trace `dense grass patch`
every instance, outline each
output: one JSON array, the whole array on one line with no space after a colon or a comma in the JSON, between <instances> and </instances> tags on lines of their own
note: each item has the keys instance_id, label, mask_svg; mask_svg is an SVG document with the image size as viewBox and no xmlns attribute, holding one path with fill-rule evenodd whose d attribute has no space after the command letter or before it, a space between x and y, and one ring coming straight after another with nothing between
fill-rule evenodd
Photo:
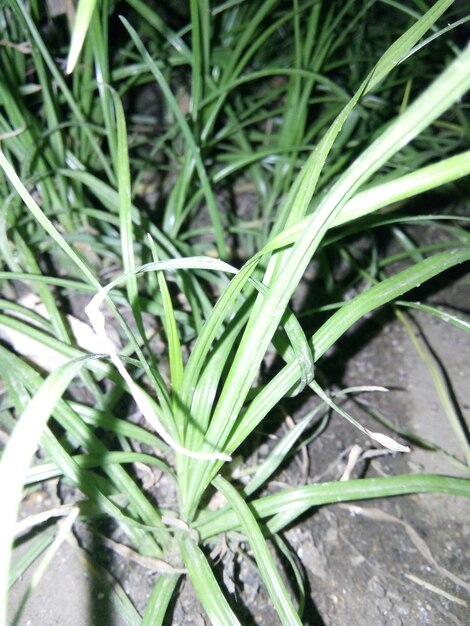
<instances>
[{"instance_id":1,"label":"dense grass patch","mask_svg":"<svg viewBox=\"0 0 470 626\"><path fill-rule=\"evenodd\" d=\"M213 624L239 624L205 549L216 533L243 531L282 624L301 624L303 589L293 598L279 574L265 536L275 536L313 505L425 491L470 495L470 480L440 476L412 475L313 485L256 498L301 440L313 417L297 422L242 486L233 477L231 460L259 426L270 429L269 414L283 398L314 392L318 397L317 416L333 408L352 421L321 376L321 357L357 322L381 306L420 306L403 299L408 291L470 259L469 238L465 218L419 211L410 199L441 186L460 195L459 180L470 173L467 91L470 87L470 49L463 34L469 15L448 2L279 1L210 3L204 0L177 3L79 1L70 47L67 14L49 15L46 3L15 0L1 9L0 86L1 245L2 423L9 436L0 465L5 527L0 540L1 624L5 623L8 584L23 572L10 569L16 517L24 487L59 476L78 490L74 512L91 525L104 517L119 525L138 554L158 559L161 572L143 617L123 598L128 623L162 624L182 572L186 572ZM136 479L135 463L159 466L174 489L174 508L168 511ZM416 245L406 235L405 224L436 223L446 236L429 247ZM379 427L376 433L354 422L374 442L397 452L407 451L406 441ZM469 470L470 450L466 434L456 416L448 415L463 449L456 463ZM301 306L294 299L313 260L320 269ZM393 232L402 250L393 257L383 254L378 241ZM228 503L216 512L207 504L207 493L216 490ZM469 331L467 322L429 307L428 312ZM348 267L347 280L337 280L334 269L339 260Z\"/></svg>"}]
</instances>

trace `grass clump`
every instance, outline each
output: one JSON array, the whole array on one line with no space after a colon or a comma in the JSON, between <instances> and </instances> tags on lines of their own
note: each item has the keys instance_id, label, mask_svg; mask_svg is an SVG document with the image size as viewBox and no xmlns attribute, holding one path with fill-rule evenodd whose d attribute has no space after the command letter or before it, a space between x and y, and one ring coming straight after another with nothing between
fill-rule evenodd
<instances>
[{"instance_id":1,"label":"grass clump","mask_svg":"<svg viewBox=\"0 0 470 626\"><path fill-rule=\"evenodd\" d=\"M450 28L464 23L467 17L452 13L450 1L408 4L357 2L230 2L213 5L193 0L165 16L147 2L79 2L71 46L52 43L60 22L48 19L42 3L14 1L2 10L1 151L3 294L0 324L10 332L1 347L4 415L10 435L0 463L5 529L0 546L1 621L5 623L9 570L17 511L24 486L61 476L81 494L74 513L92 525L103 517L121 528L137 553L153 561L159 574L143 616L122 596L128 623L162 624L182 573L186 573L213 624L237 624L236 612L217 579L205 548L220 534L236 530L245 536L282 624L302 623L301 577L294 564L299 589L295 599L286 587L266 543L314 505L426 491L470 495L469 479L416 475L313 484L255 498L301 439L312 418L300 421L240 486L233 477L232 458L281 400L311 390L319 397L318 415L333 407L380 445L398 452L407 450L405 442L359 425L326 389L316 363L358 321L374 309L397 301L413 288L470 259L467 231L455 225L444 242L425 249L403 243L402 268L390 273L391 258L357 264L351 244L363 230L399 229L412 215L383 216L381 209L403 207L415 195L462 178L470 173L465 95L470 86L470 49L449 36ZM324 303L308 315L291 302L313 258L326 270L318 282ZM175 491L170 511L135 478L136 463L159 467ZM338 254L348 261L355 296L346 301L330 270ZM375 12L387 11L396 18L385 34L375 18ZM468 468L470 457L465 432L459 431L462 453L459 466ZM71 303L85 300L87 318L78 323ZM215 490L227 503L215 512L207 503ZM263 373L267 353L277 362L269 377ZM42 460L28 468L39 444ZM29 343L22 359L17 336ZM137 408L140 423L124 419ZM442 66L430 62L438 48ZM38 346L40 360L34 360L30 346ZM34 307L20 295L36 295ZM92 345L83 342L92 327Z\"/></svg>"}]
</instances>

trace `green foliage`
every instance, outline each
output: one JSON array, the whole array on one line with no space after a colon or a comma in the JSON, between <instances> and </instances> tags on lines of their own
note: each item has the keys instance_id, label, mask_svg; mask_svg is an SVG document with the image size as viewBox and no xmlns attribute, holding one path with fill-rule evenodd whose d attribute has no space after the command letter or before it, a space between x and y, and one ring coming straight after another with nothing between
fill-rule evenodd
<instances>
[{"instance_id":1,"label":"green foliage","mask_svg":"<svg viewBox=\"0 0 470 626\"><path fill-rule=\"evenodd\" d=\"M0 540L0 625L4 625L16 517L24 486L61 476L84 495L77 514L91 525L101 516L116 520L138 553L159 560L161 570L141 623L162 624L182 572L187 572L204 609L214 624L239 624L204 550L215 535L236 530L245 535L282 624L301 624L301 607L281 580L265 537L269 533L279 547L279 532L314 505L427 491L470 496L470 479L413 475L310 485L255 499L251 497L287 459L311 424L310 414L284 437L243 488L238 490L229 462L282 399L309 390L319 396L315 416L334 408L380 445L399 451L407 447L381 432L372 432L358 424L321 385L316 364L330 347L369 312L391 304L429 309L401 298L413 288L470 259L468 232L458 225L448 229L446 243L429 249L413 247L402 238L404 269L387 271L395 259L384 259L365 270L352 264L356 294L346 302L327 271L319 287L331 299L304 324L306 312L294 308L291 300L313 258L326 264L333 247L349 259L348 244L356 232L393 228L410 219L409 198L470 175L468 106L463 98L470 87L470 47L459 48L448 33L470 18L451 11L452 0L438 0L427 11L394 2L242 1L219 3L191 0L171 17L142 0L79 2L70 41L55 46L50 31L60 27L46 15L47 3L15 1L0 10L0 125L3 211L0 216L0 245L3 257L0 325L53 354L49 364L0 345L3 382L11 433L0 464L4 525ZM125 467L137 463L159 466L177 494L172 512L160 507ZM84 294L94 298L86 308L95 346L84 346L62 304ZM146 426L121 419L118 409L132 398ZM41 306L33 310L15 299L19 283L37 296ZM270 350L283 363L270 378L260 375ZM228 505L215 512L206 505L211 488L225 496ZM53 539L46 535L20 567L24 570ZM468 470L469 449L464 432L458 431L464 460L455 460ZM393 16L385 33L376 18L381 10ZM468 332L468 323L455 315L445 320ZM129 442L151 445L153 454L134 451ZM29 467L39 444L47 460ZM379 210L405 207L400 216L384 217ZM413 218L443 224L439 215ZM134 609L128 607L130 623L139 622ZM85 391L86 402L73 396L76 389ZM59 61L68 55L66 71Z\"/></svg>"}]
</instances>

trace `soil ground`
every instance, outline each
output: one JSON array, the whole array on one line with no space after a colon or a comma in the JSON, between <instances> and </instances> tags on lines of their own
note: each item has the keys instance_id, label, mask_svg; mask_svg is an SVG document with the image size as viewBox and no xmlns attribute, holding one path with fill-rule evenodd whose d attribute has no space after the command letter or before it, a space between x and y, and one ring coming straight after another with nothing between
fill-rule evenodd
<instances>
[{"instance_id":1,"label":"soil ground","mask_svg":"<svg viewBox=\"0 0 470 626\"><path fill-rule=\"evenodd\" d=\"M302 563L308 579L304 624L324 626L464 626L470 622L470 501L463 498L430 494L323 507L312 512L283 535ZM338 371L338 380L344 385L382 385L390 391L362 395L370 407L382 412L398 428L432 440L446 452L461 457L459 446L435 389L429 369L414 348L404 326L395 318L371 318L351 336L345 338L326 360L327 366ZM18 624L24 626L125 626L125 618L110 600L109 585L122 585L140 611L146 604L154 578L138 565L116 558L110 568L121 583L106 579L104 572L93 571L73 535L68 536L30 598ZM428 315L413 312L415 330L427 344L434 364L446 375L447 383L462 419L470 423L470 341L467 333ZM308 458L296 459L276 477L277 484L298 485L303 475L309 482L338 479L343 473L353 444L367 451L375 446L340 416L332 418L325 432L308 446ZM244 555L244 545L231 542L228 547L239 551L226 554L224 579L250 610L243 624L279 624L250 562ZM351 476L391 475L406 472L437 472L453 475L463 475L444 455L414 446L409 454L377 456L354 467ZM457 308L464 319L470 320L470 274L444 278L440 288L426 296L428 302L445 307L450 313ZM207 622L188 585L183 582L180 597L173 611L173 625L201 626ZM57 493L49 489L29 496L23 511L24 516L57 505ZM29 571L13 589L11 609L12 617L33 573ZM347 408L363 423L377 429L377 423L358 406L350 402Z\"/></svg>"}]
</instances>

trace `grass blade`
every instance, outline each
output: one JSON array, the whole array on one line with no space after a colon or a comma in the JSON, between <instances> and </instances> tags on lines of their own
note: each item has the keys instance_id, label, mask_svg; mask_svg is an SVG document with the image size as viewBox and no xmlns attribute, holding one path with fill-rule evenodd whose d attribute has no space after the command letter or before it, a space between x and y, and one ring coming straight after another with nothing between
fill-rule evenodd
<instances>
[{"instance_id":1,"label":"grass blade","mask_svg":"<svg viewBox=\"0 0 470 626\"><path fill-rule=\"evenodd\" d=\"M340 482L322 483L287 489L277 494L266 496L250 502L250 506L257 519L274 518L267 525L270 531L276 533L311 508L335 502L344 502L357 500L381 498L416 493L442 493L470 497L470 480L468 479L429 474L413 475L406 474L388 477L356 479ZM211 512L193 524L203 541L222 532L234 529L240 529L240 523L235 511L225 508L215 513Z\"/></svg>"},{"instance_id":2,"label":"grass blade","mask_svg":"<svg viewBox=\"0 0 470 626\"><path fill-rule=\"evenodd\" d=\"M394 67L407 58L408 54L413 47L421 38L434 24L445 11L453 4L454 0L438 0L422 17L391 46L386 51L377 65L369 79L366 93L374 89L390 71L390 67Z\"/></svg>"},{"instance_id":3,"label":"grass blade","mask_svg":"<svg viewBox=\"0 0 470 626\"><path fill-rule=\"evenodd\" d=\"M283 626L301 626L301 622L290 597L289 593L284 584L257 521L247 504L233 486L219 475L213 482L214 486L225 496L236 515L253 552L261 575Z\"/></svg>"},{"instance_id":4,"label":"grass blade","mask_svg":"<svg viewBox=\"0 0 470 626\"><path fill-rule=\"evenodd\" d=\"M179 544L182 555L192 583L205 611L214 626L240 626L240 623L227 602L215 578L211 568L205 556L190 534L186 533L180 537Z\"/></svg>"},{"instance_id":5,"label":"grass blade","mask_svg":"<svg viewBox=\"0 0 470 626\"><path fill-rule=\"evenodd\" d=\"M66 73L71 74L74 69L81 51L90 23L96 4L96 0L79 0L76 15L66 67Z\"/></svg>"},{"instance_id":6,"label":"grass blade","mask_svg":"<svg viewBox=\"0 0 470 626\"><path fill-rule=\"evenodd\" d=\"M162 320L167 339L168 347L170 370L171 381L173 392L177 393L182 383L184 367L183 362L181 347L175 315L170 293L164 273L160 271L156 273L163 303L163 311ZM158 262L158 258L154 243L149 234L149 236L154 262ZM184 423L178 425L181 437L184 437Z\"/></svg>"},{"instance_id":7,"label":"grass blade","mask_svg":"<svg viewBox=\"0 0 470 626\"><path fill-rule=\"evenodd\" d=\"M395 305L406 308L414 309L428 313L434 316L444 322L449 323L462 330L470 333L470 323L463 319L433 306L425 305L418 302L402 301L395 301Z\"/></svg>"},{"instance_id":8,"label":"grass blade","mask_svg":"<svg viewBox=\"0 0 470 626\"><path fill-rule=\"evenodd\" d=\"M14 535L14 526L23 486L31 459L38 445L41 434L56 404L72 380L87 363L95 356L79 358L64 365L50 374L41 387L34 396L19 420L4 451L0 464L0 481L3 491L2 495L4 508L2 517L3 531L0 536L0 623L6 623L6 611L5 600L8 587L8 574L11 555L11 542Z\"/></svg>"},{"instance_id":9,"label":"grass blade","mask_svg":"<svg viewBox=\"0 0 470 626\"><path fill-rule=\"evenodd\" d=\"M22 182L11 164L6 158L2 150L0 148L0 165L18 194L34 217L37 221L57 244L77 266L92 285L99 289L99 284L94 275L87 265L77 254L64 239L49 219L40 208Z\"/></svg>"},{"instance_id":10,"label":"grass blade","mask_svg":"<svg viewBox=\"0 0 470 626\"><path fill-rule=\"evenodd\" d=\"M337 226L364 216L372 212L424 192L466 176L470 175L470 150L463 153L438 162L415 171L409 174L373 187L357 194L346 204L334 221L333 225Z\"/></svg>"},{"instance_id":11,"label":"grass blade","mask_svg":"<svg viewBox=\"0 0 470 626\"><path fill-rule=\"evenodd\" d=\"M465 426L462 422L456 410L455 403L452 398L445 375L440 366L438 360L433 356L432 352L423 340L413 332L413 328L405 315L400 311L396 310L396 314L401 322L404 326L417 352L427 368L440 401L442 407L449 421L462 450L467 466L470 471L470 444Z\"/></svg>"},{"instance_id":12,"label":"grass blade","mask_svg":"<svg viewBox=\"0 0 470 626\"><path fill-rule=\"evenodd\" d=\"M181 576L165 574L159 576L153 589L141 622L141 626L162 626L167 612L168 606L171 601L180 577Z\"/></svg>"}]
</instances>

